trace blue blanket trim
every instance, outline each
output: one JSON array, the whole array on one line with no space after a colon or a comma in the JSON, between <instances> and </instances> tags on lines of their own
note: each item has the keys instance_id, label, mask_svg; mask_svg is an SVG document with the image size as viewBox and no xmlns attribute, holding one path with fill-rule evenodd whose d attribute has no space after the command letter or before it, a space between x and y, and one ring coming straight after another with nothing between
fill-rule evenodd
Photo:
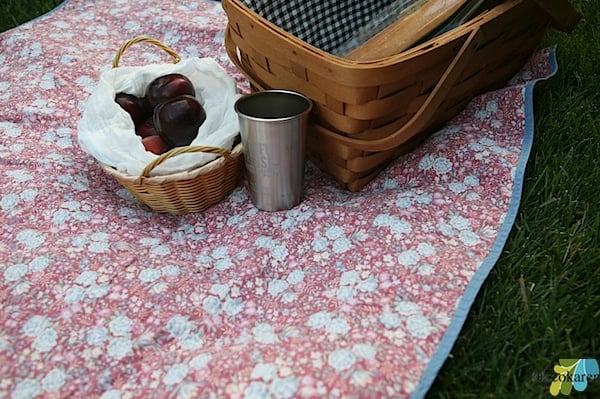
<instances>
[{"instance_id":1,"label":"blue blanket trim","mask_svg":"<svg viewBox=\"0 0 600 399\"><path fill-rule=\"evenodd\" d=\"M476 272L466 289L458 305L454 316L436 352L430 361L421 378L419 383L410 398L414 399L423 398L431 387L438 373L448 356L463 327L464 323L480 289L491 270L497 262L503 250L519 210L526 166L530 155L534 136L534 120L533 99L534 85L541 80L546 80L555 75L558 69L556 58L556 46L552 46L548 55L551 70L548 76L530 81L525 86L523 91L525 106L525 129L521 155L516 169L512 197L508 211L490 253Z\"/></svg>"}]
</instances>

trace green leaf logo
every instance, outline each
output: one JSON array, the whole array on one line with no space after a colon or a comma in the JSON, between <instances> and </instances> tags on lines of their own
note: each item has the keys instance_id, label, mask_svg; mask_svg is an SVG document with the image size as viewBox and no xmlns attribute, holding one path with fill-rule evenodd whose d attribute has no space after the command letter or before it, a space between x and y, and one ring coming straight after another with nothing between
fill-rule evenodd
<instances>
[{"instance_id":1,"label":"green leaf logo","mask_svg":"<svg viewBox=\"0 0 600 399\"><path fill-rule=\"evenodd\" d=\"M587 387L589 380L593 380L599 378L599 368L597 359L559 359L559 364L554 366L554 371L557 375L551 383L549 391L552 396L557 396L558 394L569 395L573 389L579 392L584 391Z\"/></svg>"}]
</instances>

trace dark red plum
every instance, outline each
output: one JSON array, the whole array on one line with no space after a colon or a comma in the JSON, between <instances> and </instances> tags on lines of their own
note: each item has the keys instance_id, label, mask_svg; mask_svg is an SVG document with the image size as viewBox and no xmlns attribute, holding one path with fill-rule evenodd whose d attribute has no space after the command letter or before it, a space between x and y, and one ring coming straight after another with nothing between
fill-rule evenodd
<instances>
[{"instance_id":1,"label":"dark red plum","mask_svg":"<svg viewBox=\"0 0 600 399\"><path fill-rule=\"evenodd\" d=\"M136 127L144 123L151 114L147 111L141 98L131 94L120 92L115 95L115 102L130 115L134 124Z\"/></svg>"},{"instance_id":2,"label":"dark red plum","mask_svg":"<svg viewBox=\"0 0 600 399\"><path fill-rule=\"evenodd\" d=\"M170 100L159 104L154 110L153 119L155 127L159 135L170 147L187 146L194 140L197 135L199 127L203 124L206 118L206 114L204 108L196 98L190 95L181 95Z\"/></svg>"},{"instance_id":3,"label":"dark red plum","mask_svg":"<svg viewBox=\"0 0 600 399\"><path fill-rule=\"evenodd\" d=\"M136 127L136 133L137 135L142 137L143 138L159 134L156 130L155 125L154 127L153 117L148 117L145 122Z\"/></svg>"},{"instance_id":4,"label":"dark red plum","mask_svg":"<svg viewBox=\"0 0 600 399\"><path fill-rule=\"evenodd\" d=\"M142 139L142 143L145 149L157 155L159 155L169 150L168 146L160 136L156 135L152 136L149 136Z\"/></svg>"},{"instance_id":5,"label":"dark red plum","mask_svg":"<svg viewBox=\"0 0 600 399\"><path fill-rule=\"evenodd\" d=\"M152 111L159 104L181 95L188 95L195 96L195 89L193 83L186 76L176 73L163 75L155 79L148 84L145 95L145 100Z\"/></svg>"}]
</instances>

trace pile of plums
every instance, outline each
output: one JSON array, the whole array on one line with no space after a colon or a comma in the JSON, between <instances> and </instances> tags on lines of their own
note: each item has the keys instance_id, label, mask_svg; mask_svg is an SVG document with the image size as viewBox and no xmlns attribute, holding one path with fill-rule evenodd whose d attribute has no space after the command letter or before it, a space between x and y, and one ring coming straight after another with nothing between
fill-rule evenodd
<instances>
[{"instance_id":1,"label":"pile of plums","mask_svg":"<svg viewBox=\"0 0 600 399\"><path fill-rule=\"evenodd\" d=\"M176 73L160 76L149 83L143 97L121 92L116 94L115 101L132 117L136 134L142 137L142 143L147 151L151 151L155 154L161 154L175 147L189 145L197 135L199 128L206 119L206 114L204 108L197 99L193 84L186 76Z\"/></svg>"}]
</instances>

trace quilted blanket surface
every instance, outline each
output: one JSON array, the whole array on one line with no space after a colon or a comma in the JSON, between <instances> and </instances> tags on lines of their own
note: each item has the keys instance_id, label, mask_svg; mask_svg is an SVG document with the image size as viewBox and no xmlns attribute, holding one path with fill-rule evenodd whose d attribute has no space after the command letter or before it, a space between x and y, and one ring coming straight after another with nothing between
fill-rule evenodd
<instances>
[{"instance_id":1,"label":"quilted blanket surface","mask_svg":"<svg viewBox=\"0 0 600 399\"><path fill-rule=\"evenodd\" d=\"M360 193L348 193L309 162L304 202L287 212L259 212L250 201L245 179L224 201L204 212L177 217L154 213L134 199L77 145L77 125L100 73L110 67L115 52L124 41L140 34L156 37L178 51L182 57L212 57L236 79L242 91L248 85L229 61L223 47L223 33L227 20L219 2L150 0L144 4L119 0L70 0L53 12L0 35L0 397L85 397L89 398L174 397L288 398L293 397L423 397L450 351L476 295L502 249L518 208L523 174L533 137L532 84L555 71L553 49L539 51L505 89L482 95L417 150L395 161ZM127 53L122 62L130 65L169 62L156 48L140 46Z\"/></svg>"}]
</instances>

